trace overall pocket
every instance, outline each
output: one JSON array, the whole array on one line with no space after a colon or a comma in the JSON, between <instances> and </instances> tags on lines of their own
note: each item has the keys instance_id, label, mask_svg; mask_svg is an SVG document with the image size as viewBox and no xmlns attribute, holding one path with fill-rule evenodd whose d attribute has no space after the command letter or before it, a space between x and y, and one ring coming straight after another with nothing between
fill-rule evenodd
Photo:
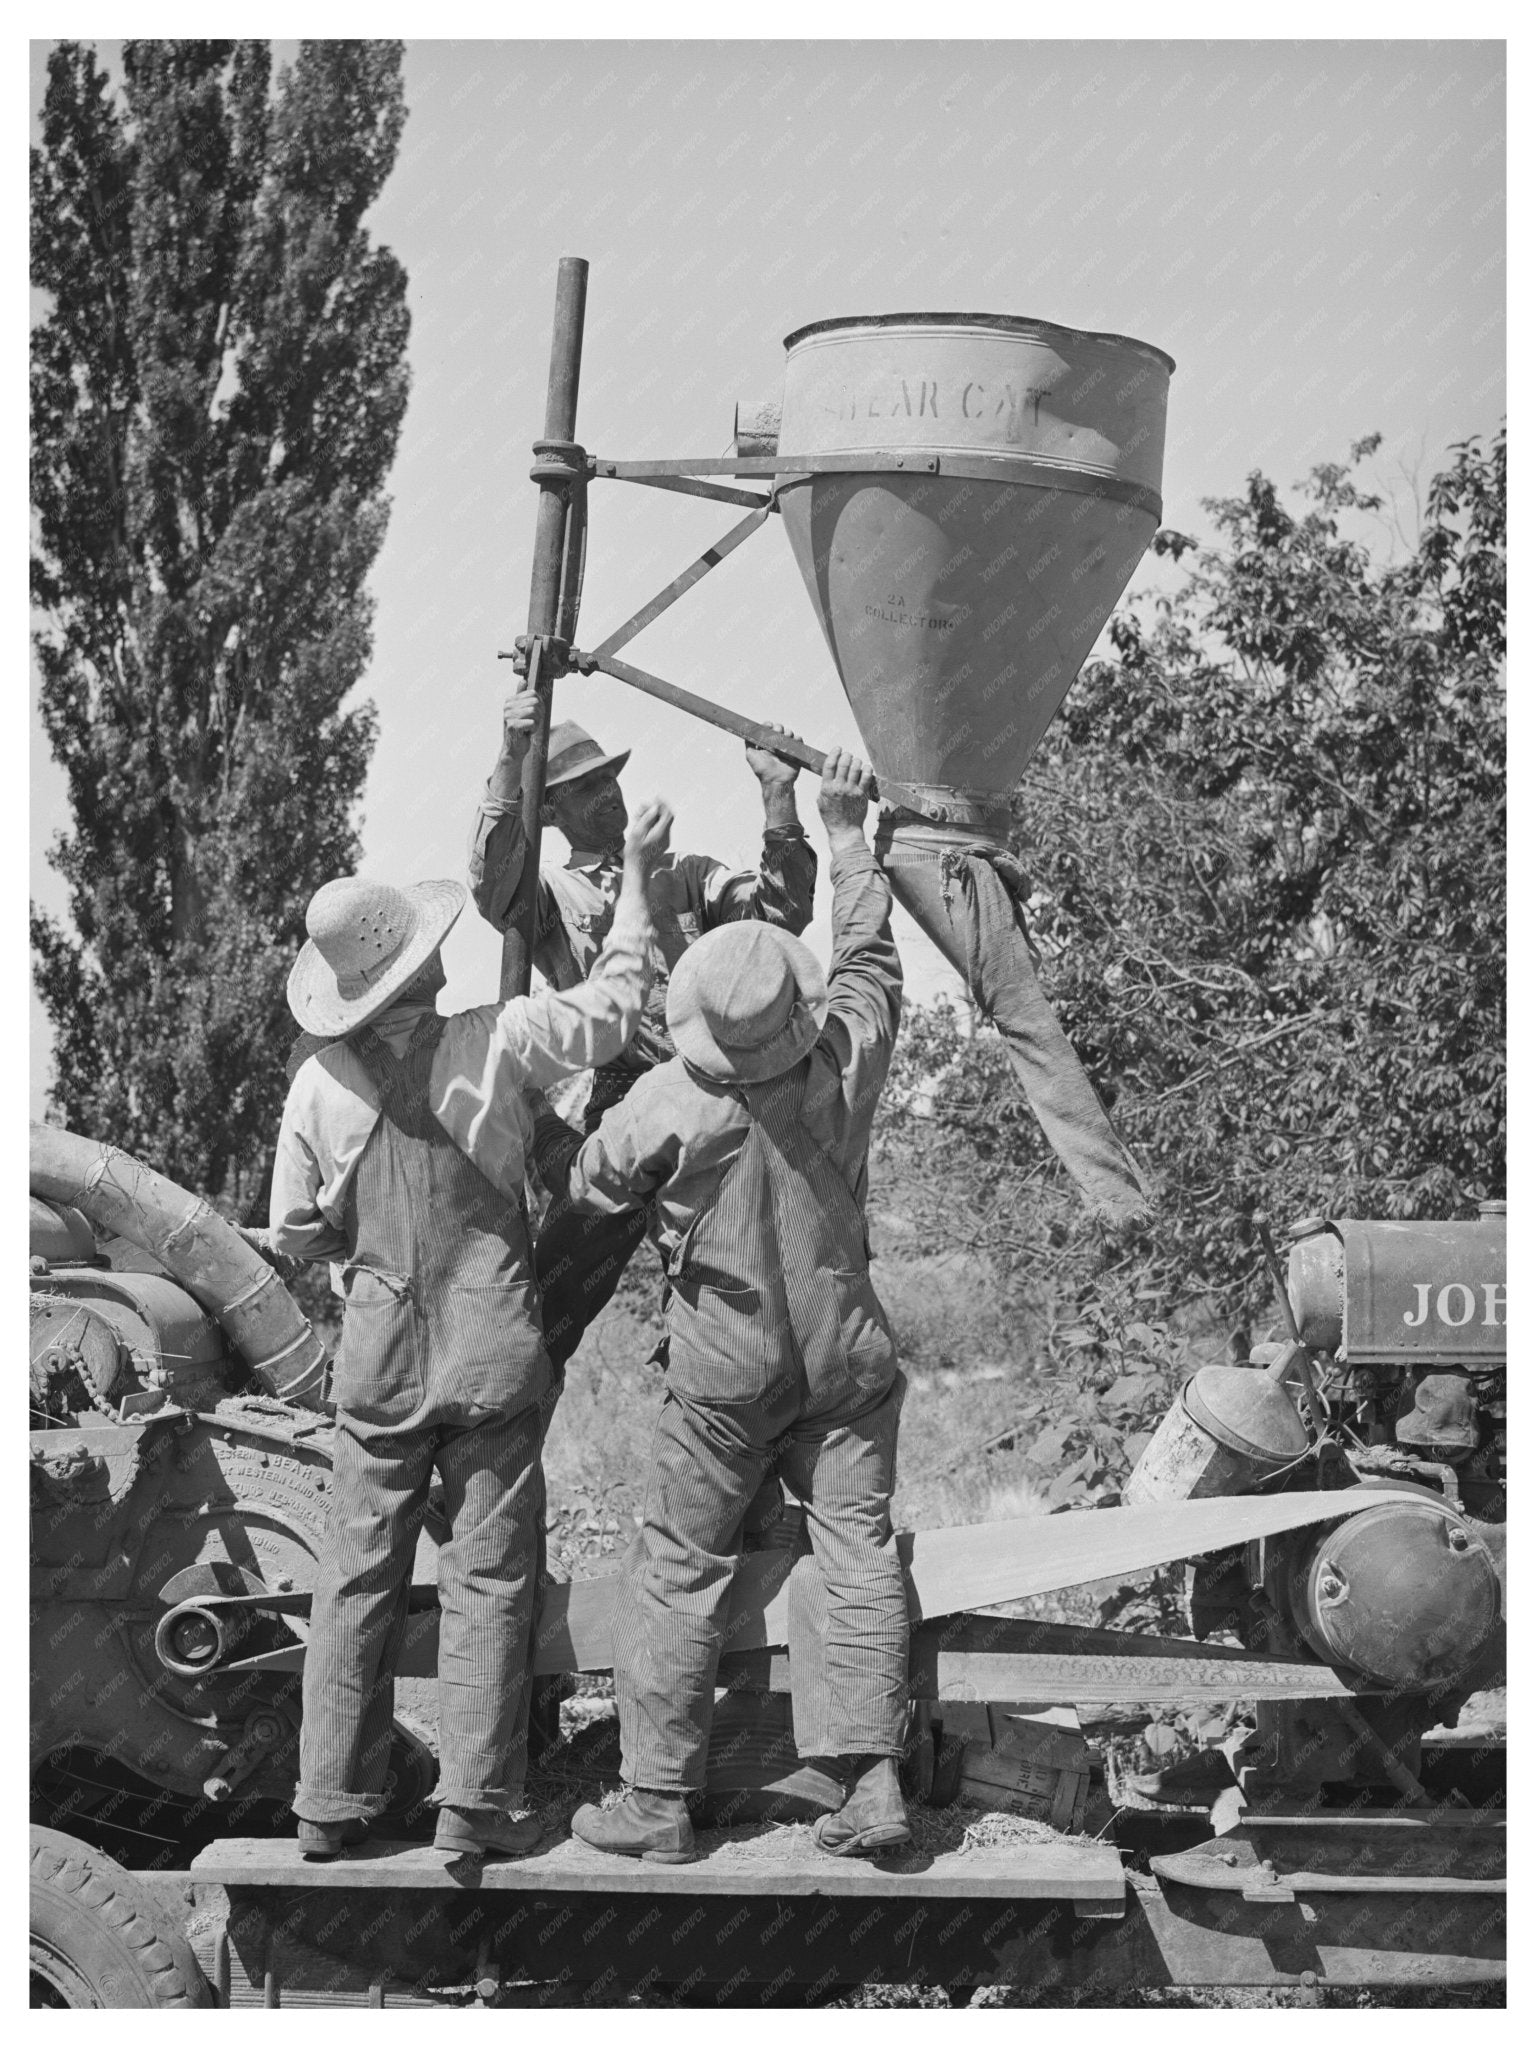
<instances>
[{"instance_id":1,"label":"overall pocket","mask_svg":"<svg viewBox=\"0 0 1536 2048\"><path fill-rule=\"evenodd\" d=\"M530 1281L514 1279L485 1284L449 1286L441 1293L433 1320L429 1369L433 1402L488 1413L514 1413L539 1397L550 1379L536 1292Z\"/></svg>"},{"instance_id":2,"label":"overall pocket","mask_svg":"<svg viewBox=\"0 0 1536 2048\"><path fill-rule=\"evenodd\" d=\"M783 1344L781 1335L771 1327L772 1304L754 1287L722 1287L706 1284L694 1275L680 1274L670 1282L668 1390L705 1403L729 1406L757 1404L770 1397Z\"/></svg>"},{"instance_id":3,"label":"overall pocket","mask_svg":"<svg viewBox=\"0 0 1536 2048\"><path fill-rule=\"evenodd\" d=\"M424 1397L418 1312L410 1278L381 1269L351 1264L344 1271L345 1306L341 1341L333 1381L333 1398L339 1410L366 1423L398 1427L417 1411Z\"/></svg>"},{"instance_id":4,"label":"overall pocket","mask_svg":"<svg viewBox=\"0 0 1536 2048\"><path fill-rule=\"evenodd\" d=\"M890 1324L866 1269L832 1272L839 1322L840 1339L850 1377L859 1390L872 1394L883 1390L894 1378L897 1367L897 1348Z\"/></svg>"}]
</instances>

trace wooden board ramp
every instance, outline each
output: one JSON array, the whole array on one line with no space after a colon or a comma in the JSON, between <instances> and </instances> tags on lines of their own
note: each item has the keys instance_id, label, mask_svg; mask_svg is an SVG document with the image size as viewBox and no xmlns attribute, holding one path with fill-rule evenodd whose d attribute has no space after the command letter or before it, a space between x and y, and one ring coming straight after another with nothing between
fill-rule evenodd
<instances>
[{"instance_id":1,"label":"wooden board ramp","mask_svg":"<svg viewBox=\"0 0 1536 2048\"><path fill-rule=\"evenodd\" d=\"M553 1842L529 1857L474 1862L450 1858L424 1844L373 1843L333 1862L304 1862L296 1840L229 1838L201 1851L191 1865L191 1881L241 1889L492 1891L762 1898L857 1898L1042 1900L1069 1903L1095 1917L1123 1910L1125 1885L1119 1853L1109 1845L1075 1840L1015 1843L933 1854L915 1849L876 1859L831 1857L813 1846L806 1830L768 1827L747 1838L738 1830L701 1833L699 1860L685 1865L660 1865L605 1854L573 1839Z\"/></svg>"}]
</instances>

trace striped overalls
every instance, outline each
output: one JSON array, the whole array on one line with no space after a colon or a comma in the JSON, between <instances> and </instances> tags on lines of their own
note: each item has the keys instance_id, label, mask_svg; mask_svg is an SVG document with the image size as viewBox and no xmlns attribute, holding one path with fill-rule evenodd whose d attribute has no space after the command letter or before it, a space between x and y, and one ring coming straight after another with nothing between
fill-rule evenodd
<instances>
[{"instance_id":1,"label":"striped overalls","mask_svg":"<svg viewBox=\"0 0 1536 2048\"><path fill-rule=\"evenodd\" d=\"M870 1282L863 1215L843 1173L800 1120L811 1067L804 1061L779 1079L727 1091L747 1113L747 1129L670 1261L670 1367L654 1441L642 1529L627 1557L614 1619L614 1654L625 1782L658 1791L701 1788L719 1657L746 1506L770 1469L802 1500L826 1595L824 1703L795 1698L796 1739L802 1755L899 1754L907 1696L908 1626L904 1579L890 1519L901 1383L890 1326Z\"/></svg>"},{"instance_id":2,"label":"striped overalls","mask_svg":"<svg viewBox=\"0 0 1536 2048\"><path fill-rule=\"evenodd\" d=\"M366 1027L350 1039L377 1088L381 1112L347 1193L346 1308L334 1389L337 1410L332 1508L315 1594L304 1674L300 1783L292 1803L300 1818L319 1822L372 1816L382 1811L393 1705L393 1667L405 1621L411 1569L434 1467L442 1477L451 1536L439 1553L440 1804L480 1810L516 1804L523 1782L543 1412L550 1382L522 1205L510 1205L444 1131L429 1107L430 1068L445 1020L429 1015L419 1025L401 1062Z\"/></svg>"}]
</instances>

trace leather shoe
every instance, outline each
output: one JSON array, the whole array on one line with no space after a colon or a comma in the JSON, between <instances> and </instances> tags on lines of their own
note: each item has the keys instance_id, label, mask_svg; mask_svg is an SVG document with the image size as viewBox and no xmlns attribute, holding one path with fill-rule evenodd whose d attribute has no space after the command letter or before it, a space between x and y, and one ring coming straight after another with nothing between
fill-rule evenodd
<instances>
[{"instance_id":1,"label":"leather shoe","mask_svg":"<svg viewBox=\"0 0 1536 2048\"><path fill-rule=\"evenodd\" d=\"M599 1850L663 1864L677 1864L696 1860L693 1828L682 1793L663 1793L628 1787L612 1807L586 1803L573 1814L572 1836Z\"/></svg>"},{"instance_id":2,"label":"leather shoe","mask_svg":"<svg viewBox=\"0 0 1536 2048\"><path fill-rule=\"evenodd\" d=\"M439 1809L433 1848L454 1857L522 1856L538 1847L542 1839L542 1827L532 1815L516 1815L503 1810L459 1808L445 1805Z\"/></svg>"},{"instance_id":3,"label":"leather shoe","mask_svg":"<svg viewBox=\"0 0 1536 2048\"><path fill-rule=\"evenodd\" d=\"M833 1855L874 1855L912 1840L894 1758L883 1756L848 1760L857 1775L846 1802L837 1812L824 1815L814 1824L813 1837L819 1847Z\"/></svg>"},{"instance_id":4,"label":"leather shoe","mask_svg":"<svg viewBox=\"0 0 1536 2048\"><path fill-rule=\"evenodd\" d=\"M345 1849L359 1846L368 1840L369 1822L361 1817L334 1822L316 1822L300 1819L298 1830L298 1839L303 1860L315 1861L332 1860L341 1855Z\"/></svg>"}]
</instances>

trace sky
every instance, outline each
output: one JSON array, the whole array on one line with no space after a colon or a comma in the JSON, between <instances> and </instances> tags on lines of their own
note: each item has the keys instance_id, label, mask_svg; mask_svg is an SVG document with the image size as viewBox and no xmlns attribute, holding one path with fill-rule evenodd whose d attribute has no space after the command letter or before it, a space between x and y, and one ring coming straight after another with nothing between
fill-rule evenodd
<instances>
[{"instance_id":1,"label":"sky","mask_svg":"<svg viewBox=\"0 0 1536 2048\"><path fill-rule=\"evenodd\" d=\"M1405 515L1451 441L1496 428L1505 408L1505 94L1503 45L1495 42L418 42L406 45L407 124L397 165L368 223L409 272L412 396L390 484L393 516L375 571L375 654L363 689L380 711L380 736L364 799L364 873L396 883L463 874L466 838L513 675L496 657L525 626L535 503L528 444L541 432L556 264L566 254L591 263L577 437L595 454L632 458L725 453L737 402L778 393L785 334L827 316L935 309L1019 314L1141 337L1174 356L1163 489L1165 524L1200 534L1202 498L1235 493L1255 467L1286 487L1379 430L1375 471ZM778 521L772 521L625 652L638 665L827 746L859 739ZM665 795L676 810L675 846L754 865L761 812L739 742L596 677L558 683L554 716L579 719L610 749L633 748L626 792ZM736 510L616 484L593 487L581 639L592 646L736 521ZM68 812L33 706L32 894L58 912L65 893L41 854ZM469 912L447 942L447 1010L495 997L500 939ZM924 999L956 984L926 940L898 920L909 990ZM33 1114L47 1079L47 1029L33 999ZM800 808L817 840L812 778L800 778ZM827 950L826 889L809 938ZM47 45L33 46L34 120Z\"/></svg>"}]
</instances>

